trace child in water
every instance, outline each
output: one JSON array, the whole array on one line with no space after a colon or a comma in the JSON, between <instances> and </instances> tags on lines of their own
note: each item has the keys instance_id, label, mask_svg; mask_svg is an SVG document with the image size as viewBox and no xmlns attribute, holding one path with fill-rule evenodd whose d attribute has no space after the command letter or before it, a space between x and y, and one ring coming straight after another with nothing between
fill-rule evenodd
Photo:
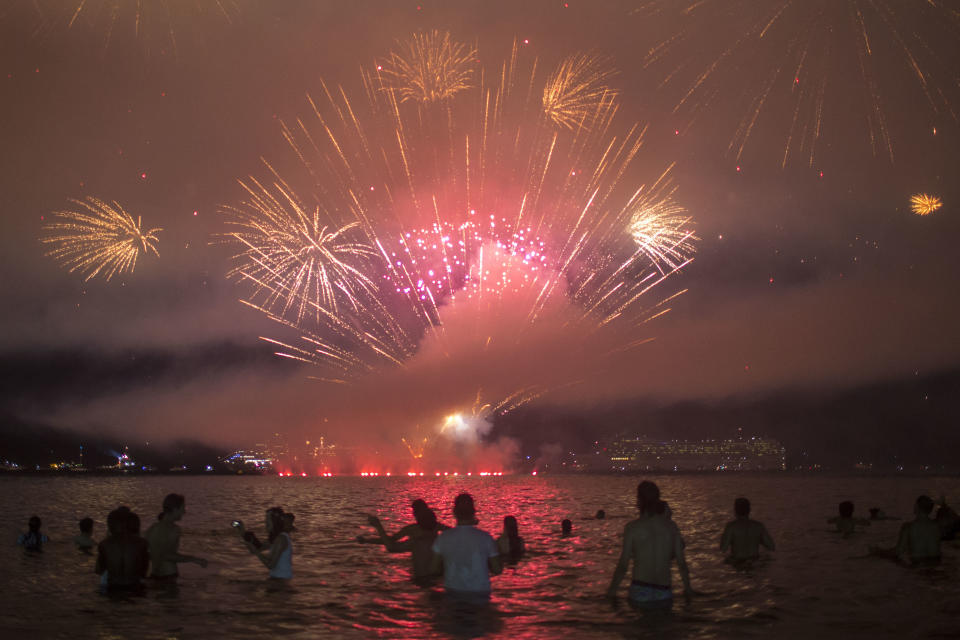
<instances>
[{"instance_id":1,"label":"child in water","mask_svg":"<svg viewBox=\"0 0 960 640\"><path fill-rule=\"evenodd\" d=\"M49 541L48 537L40 532L41 522L40 517L33 515L28 522L28 532L22 534L18 537L17 544L22 546L28 551L33 551L37 552L42 551L42 545Z\"/></svg>"},{"instance_id":2,"label":"child in water","mask_svg":"<svg viewBox=\"0 0 960 640\"><path fill-rule=\"evenodd\" d=\"M855 533L857 526L870 526L870 521L866 519L853 517L854 507L854 503L850 501L843 501L838 506L838 511L839 515L828 519L827 524L836 524L836 531L846 538Z\"/></svg>"},{"instance_id":3,"label":"child in water","mask_svg":"<svg viewBox=\"0 0 960 640\"><path fill-rule=\"evenodd\" d=\"M91 553L96 546L96 542L92 539L93 521L90 517L86 517L79 521L78 526L81 533L72 538L77 549L85 553Z\"/></svg>"}]
</instances>

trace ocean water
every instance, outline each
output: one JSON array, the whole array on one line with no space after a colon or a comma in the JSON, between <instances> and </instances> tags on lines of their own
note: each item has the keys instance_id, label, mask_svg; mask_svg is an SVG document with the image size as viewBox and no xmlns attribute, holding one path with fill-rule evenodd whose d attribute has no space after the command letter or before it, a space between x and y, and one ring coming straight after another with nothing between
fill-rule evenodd
<instances>
[{"instance_id":1,"label":"ocean water","mask_svg":"<svg viewBox=\"0 0 960 640\"><path fill-rule=\"evenodd\" d=\"M960 478L887 478L768 475L654 476L685 538L693 585L704 594L664 615L641 614L603 597L620 550L622 528L634 514L635 476L540 476L469 478L85 477L0 476L3 547L0 625L5 637L135 638L252 637L415 638L453 637L530 638L601 638L852 637L956 638L960 632L960 545L944 542L944 562L936 568L912 569L865 555L868 544L893 545L901 521L876 521L863 533L843 540L824 523L842 499L854 500L859 516L878 505L890 515L909 518L914 498L922 493L960 503ZM355 535L367 532L365 513L378 514L390 531L410 521L409 501L422 496L448 524L452 499L463 490L475 495L482 527L497 535L504 515L516 515L529 555L494 579L491 605L481 612L452 609L438 586L420 587L410 582L409 557L354 542ZM176 590L151 588L143 597L114 598L98 595L92 557L75 551L70 541L80 518L89 515L96 520L94 538L104 537L106 513L122 503L131 506L148 526L169 491L187 495L181 551L209 559L208 569L183 564ZM244 549L229 524L240 517L262 536L263 511L275 504L295 513L294 579L288 588L274 589L266 579L266 569ZM717 547L720 535L738 495L751 498L754 517L768 525L778 550L746 572L723 563ZM42 554L27 554L13 544L32 514L40 515L50 540ZM561 539L558 528L565 517L574 522L574 537ZM601 507L609 515L604 521L588 519Z\"/></svg>"}]
</instances>

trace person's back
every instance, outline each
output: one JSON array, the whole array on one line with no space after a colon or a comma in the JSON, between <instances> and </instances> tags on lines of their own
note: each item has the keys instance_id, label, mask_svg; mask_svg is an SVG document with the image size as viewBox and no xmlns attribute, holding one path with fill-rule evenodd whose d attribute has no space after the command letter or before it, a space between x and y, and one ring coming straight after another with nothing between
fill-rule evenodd
<instances>
[{"instance_id":1,"label":"person's back","mask_svg":"<svg viewBox=\"0 0 960 640\"><path fill-rule=\"evenodd\" d=\"M671 562L673 558L676 539L674 529L666 518L656 515L645 515L627 524L624 531L625 544L630 544L630 555L633 561L632 577L634 581L655 585L666 586L671 585Z\"/></svg>"},{"instance_id":2,"label":"person's back","mask_svg":"<svg viewBox=\"0 0 960 640\"><path fill-rule=\"evenodd\" d=\"M498 547L492 536L488 533L476 527L475 512L472 496L468 494L459 494L455 500L454 513L458 525L441 533L434 543L432 549L435 554L433 568L437 569L442 560L445 589L449 592L469 594L488 594L491 590L490 573L498 574L502 569Z\"/></svg>"},{"instance_id":3,"label":"person's back","mask_svg":"<svg viewBox=\"0 0 960 640\"><path fill-rule=\"evenodd\" d=\"M91 518L87 517L78 522L80 533L74 537L73 541L78 550L89 553L96 547L96 542L92 539L93 521Z\"/></svg>"},{"instance_id":4,"label":"person's back","mask_svg":"<svg viewBox=\"0 0 960 640\"><path fill-rule=\"evenodd\" d=\"M721 551L725 553L729 548L731 561L739 562L759 558L759 549L761 545L772 551L775 547L771 537L762 523L749 518L751 508L749 500L745 498L736 498L734 505L734 510L737 517L726 525L721 541Z\"/></svg>"},{"instance_id":5,"label":"person's back","mask_svg":"<svg viewBox=\"0 0 960 640\"><path fill-rule=\"evenodd\" d=\"M269 572L269 577L274 578L288 580L293 578L292 561L293 548L291 539L288 532L284 531L276 537L285 539L281 550L277 558L276 564Z\"/></svg>"},{"instance_id":6,"label":"person's back","mask_svg":"<svg viewBox=\"0 0 960 640\"><path fill-rule=\"evenodd\" d=\"M117 509L108 516L108 527L110 535L99 544L95 572L99 575L106 573L106 586L113 590L127 590L139 588L142 580L146 575L149 562L149 555L146 541L132 530L132 525L136 523L134 516L129 510Z\"/></svg>"},{"instance_id":7,"label":"person's back","mask_svg":"<svg viewBox=\"0 0 960 640\"><path fill-rule=\"evenodd\" d=\"M166 522L162 519L150 525L145 535L149 548L150 556L152 560L151 576L156 578L173 577L178 575L177 564L166 559L177 553L179 545L180 529L177 525L171 522Z\"/></svg>"},{"instance_id":8,"label":"person's back","mask_svg":"<svg viewBox=\"0 0 960 640\"><path fill-rule=\"evenodd\" d=\"M855 518L853 515L855 508L854 502L848 501L844 501L838 504L838 515L827 520L827 524L835 524L837 532L841 533L844 538L848 537L855 533L857 526L869 526L871 521L861 518Z\"/></svg>"},{"instance_id":9,"label":"person's back","mask_svg":"<svg viewBox=\"0 0 960 640\"><path fill-rule=\"evenodd\" d=\"M38 552L42 551L42 544L49 541L47 536L41 533L40 529L41 525L41 519L37 516L32 516L28 522L28 531L18 537L17 544L23 546L26 551Z\"/></svg>"},{"instance_id":10,"label":"person's back","mask_svg":"<svg viewBox=\"0 0 960 640\"><path fill-rule=\"evenodd\" d=\"M438 534L436 529L432 530L427 530L418 525L415 531L411 530L409 537L414 578L424 578L433 575L433 545L437 538Z\"/></svg>"},{"instance_id":11,"label":"person's back","mask_svg":"<svg viewBox=\"0 0 960 640\"><path fill-rule=\"evenodd\" d=\"M916 519L904 524L901 528L896 550L899 557L909 556L910 560L915 563L939 562L940 558L940 548L941 530L937 523L929 517L933 507L933 500L926 496L920 496L917 500L914 508Z\"/></svg>"},{"instance_id":12,"label":"person's back","mask_svg":"<svg viewBox=\"0 0 960 640\"><path fill-rule=\"evenodd\" d=\"M607 593L611 597L615 597L617 589L627 571L631 559L633 563L632 580L629 593L631 603L643 607L670 607L672 603L671 572L671 562L676 559L684 585L685 596L692 593L683 545L678 528L664 515L665 505L659 498L659 490L654 483L645 480L637 487L637 505L640 510L640 517L625 526L622 551Z\"/></svg>"},{"instance_id":13,"label":"person's back","mask_svg":"<svg viewBox=\"0 0 960 640\"><path fill-rule=\"evenodd\" d=\"M107 572L107 585L111 588L129 588L138 587L141 583L141 579L146 576L149 559L146 542L142 537L126 534L117 536L112 535L101 541L98 547L98 573Z\"/></svg>"}]
</instances>

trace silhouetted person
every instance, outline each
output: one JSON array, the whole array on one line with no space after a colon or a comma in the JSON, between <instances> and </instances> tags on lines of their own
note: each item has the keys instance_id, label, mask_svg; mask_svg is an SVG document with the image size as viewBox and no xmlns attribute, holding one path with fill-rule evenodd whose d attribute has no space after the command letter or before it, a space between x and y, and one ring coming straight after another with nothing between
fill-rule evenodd
<instances>
[{"instance_id":1,"label":"silhouetted person","mask_svg":"<svg viewBox=\"0 0 960 640\"><path fill-rule=\"evenodd\" d=\"M674 531L675 534L679 537L681 546L685 549L685 542L680 532L679 527L672 519L672 510L669 505L667 501L662 501L663 511L663 515L669 522Z\"/></svg>"},{"instance_id":2,"label":"silhouetted person","mask_svg":"<svg viewBox=\"0 0 960 640\"><path fill-rule=\"evenodd\" d=\"M94 524L92 518L86 517L78 522L80 533L73 538L73 541L78 550L88 553L92 553L92 550L96 547L96 543L92 537L93 526Z\"/></svg>"},{"instance_id":3,"label":"silhouetted person","mask_svg":"<svg viewBox=\"0 0 960 640\"><path fill-rule=\"evenodd\" d=\"M157 522L150 526L146 533L152 563L151 578L163 581L174 581L178 576L178 563L191 562L205 568L208 564L205 559L179 553L181 530L176 524L186 513L185 499L183 495L170 493L165 497L162 505L163 511L159 514Z\"/></svg>"},{"instance_id":4,"label":"silhouetted person","mask_svg":"<svg viewBox=\"0 0 960 640\"><path fill-rule=\"evenodd\" d=\"M509 515L504 517L502 534L497 538L497 543L500 554L502 558L512 561L517 561L523 556L525 549L523 538L519 536L517 519L513 516Z\"/></svg>"},{"instance_id":5,"label":"silhouetted person","mask_svg":"<svg viewBox=\"0 0 960 640\"><path fill-rule=\"evenodd\" d=\"M490 534L477 528L476 512L473 497L467 493L461 493L455 498L453 511L457 524L454 528L446 530L438 536L432 547L434 553L433 566L434 571L443 570L445 591L452 594L488 596L491 590L490 574L496 575L502 573L502 563L497 544Z\"/></svg>"},{"instance_id":6,"label":"silhouetted person","mask_svg":"<svg viewBox=\"0 0 960 640\"><path fill-rule=\"evenodd\" d=\"M960 532L960 517L955 510L950 507L946 502L944 496L940 496L939 507L935 516L935 520L941 530L941 540L949 541L955 539Z\"/></svg>"},{"instance_id":7,"label":"silhouetted person","mask_svg":"<svg viewBox=\"0 0 960 640\"><path fill-rule=\"evenodd\" d=\"M288 512L284 512L284 521L285 529L288 533L292 533L296 531L295 522L295 515Z\"/></svg>"},{"instance_id":8,"label":"silhouetted person","mask_svg":"<svg viewBox=\"0 0 960 640\"><path fill-rule=\"evenodd\" d=\"M856 518L853 516L854 510L854 503L850 501L844 501L838 504L838 516L827 519L827 524L836 524L836 531L841 533L845 538L855 533L857 526L869 526L871 521L861 518Z\"/></svg>"},{"instance_id":9,"label":"silhouetted person","mask_svg":"<svg viewBox=\"0 0 960 640\"><path fill-rule=\"evenodd\" d=\"M268 535L268 545L265 549L261 546L254 543L254 536L247 536L243 523L238 521L237 531L250 553L256 556L269 570L269 577L273 579L288 580L292 578L292 542L286 529L286 521L283 510L279 507L272 507L265 512L265 525Z\"/></svg>"},{"instance_id":10,"label":"silhouetted person","mask_svg":"<svg viewBox=\"0 0 960 640\"><path fill-rule=\"evenodd\" d=\"M29 551L38 552L42 551L42 545L50 539L40 531L42 522L38 516L34 515L28 521L28 531L18 536L17 544L23 546L25 550Z\"/></svg>"},{"instance_id":11,"label":"silhouetted person","mask_svg":"<svg viewBox=\"0 0 960 640\"><path fill-rule=\"evenodd\" d=\"M870 552L875 555L886 558L908 561L913 564L925 565L940 563L940 540L941 532L940 528L934 520L930 518L934 503L932 499L924 494L917 498L914 507L915 520L903 524L900 529L897 543L895 547L886 549L877 547L870 547Z\"/></svg>"},{"instance_id":12,"label":"silhouetted person","mask_svg":"<svg viewBox=\"0 0 960 640\"><path fill-rule=\"evenodd\" d=\"M900 559L907 558L913 563L934 563L940 561L940 543L941 533L940 528L935 521L930 518L934 503L932 499L924 494L917 498L914 507L915 519L901 526L896 549L897 555Z\"/></svg>"},{"instance_id":13,"label":"silhouetted person","mask_svg":"<svg viewBox=\"0 0 960 640\"><path fill-rule=\"evenodd\" d=\"M664 504L659 498L659 488L653 483L645 480L637 486L637 504L641 516L625 525L623 548L607 593L608 597L616 597L617 590L632 561L633 569L629 597L631 604L647 608L668 608L672 606L671 574L670 570L672 559L676 559L684 587L684 596L689 597L693 592L691 586L682 542L677 529L664 515Z\"/></svg>"},{"instance_id":14,"label":"silhouetted person","mask_svg":"<svg viewBox=\"0 0 960 640\"><path fill-rule=\"evenodd\" d=\"M390 553L411 552L414 580L441 574L433 571L433 555L432 546L440 530L448 528L438 522L434 511L422 500L418 499L412 503L412 507L415 523L403 527L395 534L388 534L377 516L368 516L368 523L378 531L378 536L368 538L357 536L357 542L372 544L383 544Z\"/></svg>"},{"instance_id":15,"label":"silhouetted person","mask_svg":"<svg viewBox=\"0 0 960 640\"><path fill-rule=\"evenodd\" d=\"M148 542L138 535L140 518L126 507L119 507L110 513L107 519L108 537L99 543L95 572L104 578L101 582L108 592L139 591L142 587L142 580L146 575L149 562Z\"/></svg>"},{"instance_id":16,"label":"silhouetted person","mask_svg":"<svg viewBox=\"0 0 960 640\"><path fill-rule=\"evenodd\" d=\"M561 537L570 537L572 534L572 521L569 519L564 519L561 523Z\"/></svg>"},{"instance_id":17,"label":"silhouetted person","mask_svg":"<svg viewBox=\"0 0 960 640\"><path fill-rule=\"evenodd\" d=\"M763 524L749 518L751 506L747 498L740 497L735 500L734 505L735 519L727 524L721 539L721 552L725 553L730 550L729 559L734 562L743 562L759 558L759 549L761 545L772 551L776 548L774 542Z\"/></svg>"}]
</instances>

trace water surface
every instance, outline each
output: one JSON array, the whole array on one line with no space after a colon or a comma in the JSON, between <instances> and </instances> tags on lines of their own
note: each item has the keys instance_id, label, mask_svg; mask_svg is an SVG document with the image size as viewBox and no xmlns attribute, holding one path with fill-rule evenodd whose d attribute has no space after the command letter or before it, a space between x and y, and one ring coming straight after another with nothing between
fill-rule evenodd
<instances>
[{"instance_id":1,"label":"water surface","mask_svg":"<svg viewBox=\"0 0 960 640\"><path fill-rule=\"evenodd\" d=\"M528 638L690 637L843 636L955 637L960 624L958 544L945 542L943 565L930 569L910 569L864 555L868 544L894 544L900 521L879 521L852 539L838 538L824 523L842 499L854 500L859 516L878 505L892 515L907 517L918 493L960 501L960 478L853 478L749 475L656 476L684 535L694 588L706 593L688 605L678 602L670 616L644 616L602 598L620 550L621 529L635 513L633 502L638 478L611 476L526 476L473 478L79 477L0 477L0 507L5 515L0 534L7 541L0 622L8 637L258 637L262 636L370 638L416 638L457 636ZM497 534L505 514L517 516L529 556L493 579L494 593L489 610L474 614L451 609L437 587L420 588L410 583L409 557L353 542L357 534L368 533L364 513L378 514L390 531L410 521L409 502L419 496L429 501L444 522L453 523L449 505L460 490L475 494L482 528ZM150 589L145 597L117 599L97 595L92 558L76 552L70 543L78 520L88 514L96 520L94 538L104 537L106 513L124 503L139 513L146 527L157 516L163 496L172 491L187 495L182 552L208 558L210 566L183 565L177 591ZM229 524L238 517L256 528L262 539L263 510L275 504L295 513L294 578L289 589L273 590L266 580L266 569L241 546ZM722 562L716 547L737 495L750 497L755 517L768 525L778 550L750 571L738 571ZM32 514L40 515L50 541L41 555L26 554L12 544ZM575 536L561 539L558 529L563 518L573 519ZM588 519L601 507L609 516L603 521Z\"/></svg>"}]
</instances>

